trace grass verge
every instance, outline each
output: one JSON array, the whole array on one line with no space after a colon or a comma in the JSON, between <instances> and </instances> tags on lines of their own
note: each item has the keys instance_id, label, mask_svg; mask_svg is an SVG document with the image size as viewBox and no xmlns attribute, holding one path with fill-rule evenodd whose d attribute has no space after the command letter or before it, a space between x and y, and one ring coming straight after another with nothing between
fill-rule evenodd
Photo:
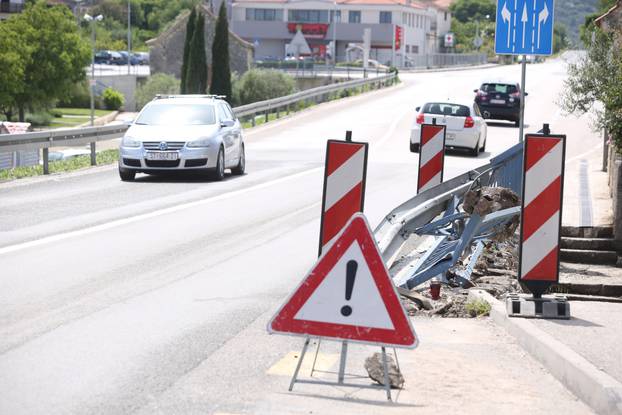
<instances>
[{"instance_id":1,"label":"grass verge","mask_svg":"<svg viewBox=\"0 0 622 415\"><path fill-rule=\"evenodd\" d=\"M88 167L90 167L90 155L84 155L65 160L54 161L49 163L49 168L50 174L64 172L68 172ZM36 165L38 166L18 167L12 169L0 170L0 181L10 180L43 175L43 165ZM118 149L99 151L96 157L97 165L102 165L114 163L118 160Z\"/></svg>"}]
</instances>

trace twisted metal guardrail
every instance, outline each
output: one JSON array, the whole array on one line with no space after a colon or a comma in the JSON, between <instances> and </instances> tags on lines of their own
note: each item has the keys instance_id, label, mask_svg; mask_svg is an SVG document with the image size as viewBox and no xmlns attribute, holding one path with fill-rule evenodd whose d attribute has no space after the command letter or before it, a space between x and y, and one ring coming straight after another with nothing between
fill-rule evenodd
<instances>
[{"instance_id":1,"label":"twisted metal guardrail","mask_svg":"<svg viewBox=\"0 0 622 415\"><path fill-rule=\"evenodd\" d=\"M43 166L44 174L49 174L49 148L61 146L72 146L119 138L123 135L130 125L118 125L69 129L60 129L21 134L0 134L0 152L10 152L24 150L37 150L42 149ZM364 86L375 86L379 88L388 84L393 84L396 80L396 73L392 73L378 77L360 79L323 86L306 90L286 96L235 107L234 112L240 118L251 118L252 125L255 125L256 114L264 114L267 122L270 114L275 112L278 119L282 110L288 114L291 110L290 106L299 102L313 100L318 103L328 99L331 94ZM95 166L95 146L91 144L91 164Z\"/></svg>"},{"instance_id":2,"label":"twisted metal guardrail","mask_svg":"<svg viewBox=\"0 0 622 415\"><path fill-rule=\"evenodd\" d=\"M453 178L417 195L391 211L375 229L374 234L384 261L389 270L394 265L405 243L413 233L419 233L420 229L434 220L446 211L446 214L455 212L459 200L463 199L466 192L476 185L487 186L507 187L520 194L522 182L522 156L523 144L519 143L498 156L491 159L489 163ZM473 241L480 239L474 233L481 229L480 223L469 234L467 222L464 230L454 237L459 238L464 242L454 244L450 250L440 244L434 245L426 254L433 257L436 251L444 251L441 260L450 255L454 263L461 257L465 250L470 248ZM501 220L510 219L518 213L518 209L508 209L504 218L499 218L500 214L483 221L485 225L489 222L497 223ZM435 272L432 264L427 264L431 270L430 275ZM483 218L475 218L481 222Z\"/></svg>"}]
</instances>

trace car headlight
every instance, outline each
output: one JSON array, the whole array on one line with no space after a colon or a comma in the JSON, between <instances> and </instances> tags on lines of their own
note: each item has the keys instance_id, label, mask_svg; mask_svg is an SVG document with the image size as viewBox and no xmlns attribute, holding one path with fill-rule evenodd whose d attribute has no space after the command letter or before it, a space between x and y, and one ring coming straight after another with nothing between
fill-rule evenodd
<instances>
[{"instance_id":1,"label":"car headlight","mask_svg":"<svg viewBox=\"0 0 622 415\"><path fill-rule=\"evenodd\" d=\"M124 136L122 140L121 145L122 147L126 147L137 148L141 146L141 142L129 136Z\"/></svg>"},{"instance_id":2,"label":"car headlight","mask_svg":"<svg viewBox=\"0 0 622 415\"><path fill-rule=\"evenodd\" d=\"M202 148L209 147L210 145L210 139L208 138L203 138L201 139L189 141L187 143L187 147L194 148Z\"/></svg>"}]
</instances>

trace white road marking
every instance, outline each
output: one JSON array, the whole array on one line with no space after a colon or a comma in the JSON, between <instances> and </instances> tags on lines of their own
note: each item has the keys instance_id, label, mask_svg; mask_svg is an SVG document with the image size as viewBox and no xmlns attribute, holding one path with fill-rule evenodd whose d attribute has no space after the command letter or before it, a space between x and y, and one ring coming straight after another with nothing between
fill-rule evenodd
<instances>
[{"instance_id":1,"label":"white road marking","mask_svg":"<svg viewBox=\"0 0 622 415\"><path fill-rule=\"evenodd\" d=\"M110 229L148 219L203 205L214 202L231 198L246 193L262 189L274 185L318 172L322 171L324 167L315 168L249 187L233 191L209 198L161 209L151 212L113 221L106 223L74 231L71 231L34 240L0 248L0 255L59 241L74 237L86 235Z\"/></svg>"},{"instance_id":2,"label":"white road marking","mask_svg":"<svg viewBox=\"0 0 622 415\"><path fill-rule=\"evenodd\" d=\"M393 135L397 126L404 116L406 116L412 110L408 109L404 111L392 122L387 131L378 141L370 143L373 145L378 146L380 146L381 145Z\"/></svg>"}]
</instances>

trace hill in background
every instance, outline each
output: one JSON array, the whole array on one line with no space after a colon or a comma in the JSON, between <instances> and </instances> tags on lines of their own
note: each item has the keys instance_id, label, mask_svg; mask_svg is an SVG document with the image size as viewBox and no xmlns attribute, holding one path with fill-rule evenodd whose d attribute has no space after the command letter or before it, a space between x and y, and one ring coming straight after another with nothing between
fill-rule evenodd
<instances>
[{"instance_id":1,"label":"hill in background","mask_svg":"<svg viewBox=\"0 0 622 415\"><path fill-rule=\"evenodd\" d=\"M570 40L573 46L580 46L581 43L579 39L579 27L584 23L586 15L592 14L597 11L599 0L555 0L555 22L563 24L567 27Z\"/></svg>"}]
</instances>

